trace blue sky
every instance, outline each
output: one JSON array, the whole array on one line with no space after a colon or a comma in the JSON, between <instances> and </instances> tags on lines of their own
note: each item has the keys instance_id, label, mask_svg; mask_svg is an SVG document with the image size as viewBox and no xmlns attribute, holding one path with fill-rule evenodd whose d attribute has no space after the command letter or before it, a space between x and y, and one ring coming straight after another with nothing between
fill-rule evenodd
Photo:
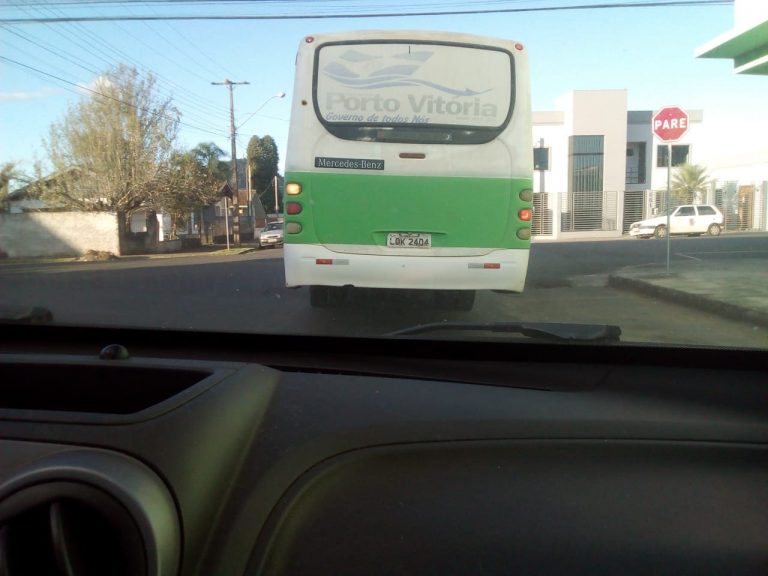
<instances>
[{"instance_id":1,"label":"blue sky","mask_svg":"<svg viewBox=\"0 0 768 576\"><path fill-rule=\"evenodd\" d=\"M719 5L699 7L637 8L483 15L364 19L117 22L3 25L0 29L0 55L86 87L107 67L123 62L157 74L163 94L172 94L183 116L179 145L185 148L209 140L229 152L228 91L209 82L226 79L251 82L235 90L236 124L240 124L263 104L263 108L243 125L238 134L239 156L252 135L272 134L283 158L288 129L295 54L300 39L307 34L329 31L364 29L422 29L455 31L511 38L525 43L531 61L533 110L553 109L557 97L573 89L627 89L630 109L655 109L668 103L705 111L710 162L767 161L765 100L768 78L733 75L731 61L695 59L694 49L733 27L733 6ZM0 19L83 14L90 16L127 15L195 14L298 13L323 10L342 11L455 8L469 9L559 6L590 3L596 0L420 1L393 0L389 2L275 2L186 5L161 3L94 4L85 7L30 3L17 9L0 3ZM35 159L46 160L42 142L51 123L61 118L69 104L79 97L75 86L0 60L0 162L17 161L29 169ZM288 93L284 99L269 98L282 91Z\"/></svg>"}]
</instances>

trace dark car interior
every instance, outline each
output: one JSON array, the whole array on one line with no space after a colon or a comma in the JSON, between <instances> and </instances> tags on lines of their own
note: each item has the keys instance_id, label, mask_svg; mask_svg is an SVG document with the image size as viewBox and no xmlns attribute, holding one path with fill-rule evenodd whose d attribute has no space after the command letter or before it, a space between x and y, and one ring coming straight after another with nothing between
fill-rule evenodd
<instances>
[{"instance_id":1,"label":"dark car interior","mask_svg":"<svg viewBox=\"0 0 768 576\"><path fill-rule=\"evenodd\" d=\"M197 333L5 324L0 339L0 575L160 575L353 574L764 574L768 571L768 385L765 351L544 344L535 340L436 341L426 338L358 339Z\"/></svg>"}]
</instances>

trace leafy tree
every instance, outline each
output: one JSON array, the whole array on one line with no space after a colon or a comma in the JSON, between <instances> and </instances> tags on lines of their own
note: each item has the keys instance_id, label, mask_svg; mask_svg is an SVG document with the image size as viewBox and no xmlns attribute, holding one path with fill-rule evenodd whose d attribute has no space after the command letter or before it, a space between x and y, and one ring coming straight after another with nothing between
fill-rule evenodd
<instances>
[{"instance_id":1,"label":"leafy tree","mask_svg":"<svg viewBox=\"0 0 768 576\"><path fill-rule=\"evenodd\" d=\"M204 167L209 177L213 178L223 183L228 179L229 168L226 162L221 162L221 158L226 153L212 142L201 143L191 150L191 154L195 157L198 163Z\"/></svg>"},{"instance_id":2,"label":"leafy tree","mask_svg":"<svg viewBox=\"0 0 768 576\"><path fill-rule=\"evenodd\" d=\"M170 238L176 238L179 226L185 222L190 213L217 199L222 181L216 172L210 170L210 164L205 164L200 161L196 148L189 152L174 152L168 162L164 164L153 187L150 204L156 209L166 212L171 218L171 227Z\"/></svg>"},{"instance_id":3,"label":"leafy tree","mask_svg":"<svg viewBox=\"0 0 768 576\"><path fill-rule=\"evenodd\" d=\"M262 138L254 136L250 139L247 149L247 157L250 167L251 186L255 197L260 197L265 209L269 212L275 212L274 191L270 194L266 194L266 190L272 190L273 180L278 174L278 165L279 157L276 143L271 136L267 135Z\"/></svg>"},{"instance_id":4,"label":"leafy tree","mask_svg":"<svg viewBox=\"0 0 768 576\"><path fill-rule=\"evenodd\" d=\"M705 167L691 164L683 164L678 167L673 175L671 183L671 188L673 200L676 205L695 203L701 203L708 189L710 182Z\"/></svg>"},{"instance_id":5,"label":"leafy tree","mask_svg":"<svg viewBox=\"0 0 768 576\"><path fill-rule=\"evenodd\" d=\"M177 133L180 114L170 99L162 97L157 93L155 76L148 74L144 77L133 67L119 65L107 74L99 78L93 91L82 97L78 103L70 107L61 122L52 125L47 145L51 163L57 176L54 185L48 187L48 195L70 207L82 210L102 210L129 213L148 201L164 168L168 163Z\"/></svg>"}]
</instances>

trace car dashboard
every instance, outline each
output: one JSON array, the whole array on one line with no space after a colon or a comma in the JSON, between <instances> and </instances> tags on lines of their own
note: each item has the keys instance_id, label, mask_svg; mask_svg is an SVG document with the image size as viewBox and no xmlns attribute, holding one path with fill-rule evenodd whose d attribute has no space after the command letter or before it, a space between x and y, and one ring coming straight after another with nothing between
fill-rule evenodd
<instances>
[{"instance_id":1,"label":"car dashboard","mask_svg":"<svg viewBox=\"0 0 768 576\"><path fill-rule=\"evenodd\" d=\"M63 574L160 575L355 574L764 574L768 569L768 386L763 351L422 340L418 339L358 339L220 334L7 325L0 336L0 576Z\"/></svg>"}]
</instances>

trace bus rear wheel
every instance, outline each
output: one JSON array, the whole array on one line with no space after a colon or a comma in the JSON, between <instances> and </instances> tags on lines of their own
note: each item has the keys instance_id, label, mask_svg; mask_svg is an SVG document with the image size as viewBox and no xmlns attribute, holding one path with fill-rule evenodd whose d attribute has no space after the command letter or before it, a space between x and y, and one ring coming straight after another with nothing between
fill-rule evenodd
<instances>
[{"instance_id":1,"label":"bus rear wheel","mask_svg":"<svg viewBox=\"0 0 768 576\"><path fill-rule=\"evenodd\" d=\"M440 290L435 292L435 299L438 307L442 309L465 311L471 311L474 305L475 295L475 290Z\"/></svg>"}]
</instances>

